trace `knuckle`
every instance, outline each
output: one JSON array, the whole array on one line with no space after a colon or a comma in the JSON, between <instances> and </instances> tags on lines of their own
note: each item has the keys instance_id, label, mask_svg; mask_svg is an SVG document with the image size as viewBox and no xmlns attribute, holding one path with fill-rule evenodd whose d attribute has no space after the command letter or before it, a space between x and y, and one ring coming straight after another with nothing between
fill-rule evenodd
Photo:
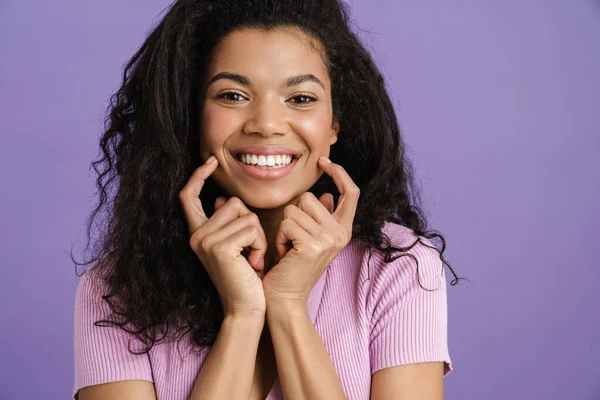
<instances>
[{"instance_id":1,"label":"knuckle","mask_svg":"<svg viewBox=\"0 0 600 400\"><path fill-rule=\"evenodd\" d=\"M293 213L296 207L295 205L287 205L284 209L284 216L288 216L292 214L290 213Z\"/></svg>"},{"instance_id":2,"label":"knuckle","mask_svg":"<svg viewBox=\"0 0 600 400\"><path fill-rule=\"evenodd\" d=\"M324 246L322 247L329 248L334 247L336 243L336 241L332 235L326 233L322 235L321 236L321 242L322 242Z\"/></svg>"},{"instance_id":3,"label":"knuckle","mask_svg":"<svg viewBox=\"0 0 600 400\"><path fill-rule=\"evenodd\" d=\"M260 221L257 214L253 213L249 213L251 214L248 214L248 218L249 218L251 223L256 225L260 225Z\"/></svg>"},{"instance_id":4,"label":"knuckle","mask_svg":"<svg viewBox=\"0 0 600 400\"><path fill-rule=\"evenodd\" d=\"M323 244L321 242L314 240L313 240L309 242L308 249L310 253L315 255L319 254L323 252L324 248Z\"/></svg>"},{"instance_id":5,"label":"knuckle","mask_svg":"<svg viewBox=\"0 0 600 400\"><path fill-rule=\"evenodd\" d=\"M220 243L215 243L210 246L210 251L214 254L219 254L224 252L227 245L226 242L218 242Z\"/></svg>"},{"instance_id":6,"label":"knuckle","mask_svg":"<svg viewBox=\"0 0 600 400\"><path fill-rule=\"evenodd\" d=\"M243 203L241 199L237 197L231 197L227 202L232 206L236 208L240 208L243 207Z\"/></svg>"},{"instance_id":7,"label":"knuckle","mask_svg":"<svg viewBox=\"0 0 600 400\"><path fill-rule=\"evenodd\" d=\"M181 203L185 203L186 199L188 196L188 189L184 188L179 192L178 197Z\"/></svg>"},{"instance_id":8,"label":"knuckle","mask_svg":"<svg viewBox=\"0 0 600 400\"><path fill-rule=\"evenodd\" d=\"M310 192L304 192L299 198L300 201L303 202L309 201L313 198L316 197Z\"/></svg>"},{"instance_id":9,"label":"knuckle","mask_svg":"<svg viewBox=\"0 0 600 400\"><path fill-rule=\"evenodd\" d=\"M208 238L205 238L199 242L200 248L204 253L209 253L214 246L213 245L212 241L207 237Z\"/></svg>"},{"instance_id":10,"label":"knuckle","mask_svg":"<svg viewBox=\"0 0 600 400\"><path fill-rule=\"evenodd\" d=\"M344 246L351 240L351 232L350 232L346 229L342 229L338 237L338 243Z\"/></svg>"},{"instance_id":11,"label":"knuckle","mask_svg":"<svg viewBox=\"0 0 600 400\"><path fill-rule=\"evenodd\" d=\"M254 236L258 236L260 235L260 231L258 227L255 225L251 225L247 228L249 228L249 233Z\"/></svg>"},{"instance_id":12,"label":"knuckle","mask_svg":"<svg viewBox=\"0 0 600 400\"><path fill-rule=\"evenodd\" d=\"M197 232L199 231L197 230L191 235L190 236L189 243L191 248L193 249L197 248L200 243L201 243L200 236Z\"/></svg>"},{"instance_id":13,"label":"knuckle","mask_svg":"<svg viewBox=\"0 0 600 400\"><path fill-rule=\"evenodd\" d=\"M198 250L202 251L206 251L205 246L207 245L206 242L206 238L205 238L201 229L197 229L190 237L189 243L193 250L197 251Z\"/></svg>"},{"instance_id":14,"label":"knuckle","mask_svg":"<svg viewBox=\"0 0 600 400\"><path fill-rule=\"evenodd\" d=\"M259 237L260 235L260 230L257 225L252 225L252 236L254 236Z\"/></svg>"}]
</instances>

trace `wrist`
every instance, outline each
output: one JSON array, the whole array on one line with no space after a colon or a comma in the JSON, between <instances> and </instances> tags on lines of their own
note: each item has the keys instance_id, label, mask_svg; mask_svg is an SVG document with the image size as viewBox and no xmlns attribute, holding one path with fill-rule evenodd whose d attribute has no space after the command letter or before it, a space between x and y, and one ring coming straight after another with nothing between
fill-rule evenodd
<instances>
[{"instance_id":1,"label":"wrist","mask_svg":"<svg viewBox=\"0 0 600 400\"><path fill-rule=\"evenodd\" d=\"M223 303L223 312L225 317L228 317L244 319L254 319L252 318L260 319L266 315L266 301L261 305L255 305L251 306L245 305L243 306L227 304Z\"/></svg>"},{"instance_id":2,"label":"wrist","mask_svg":"<svg viewBox=\"0 0 600 400\"><path fill-rule=\"evenodd\" d=\"M273 303L268 303L266 316L267 320L278 319L276 320L290 319L294 319L306 317L309 315L308 312L307 302L271 302Z\"/></svg>"},{"instance_id":3,"label":"wrist","mask_svg":"<svg viewBox=\"0 0 600 400\"><path fill-rule=\"evenodd\" d=\"M224 318L224 322L235 325L249 326L250 327L255 326L259 326L262 328L265 322L266 315L266 311L258 310L237 310L233 311L226 312Z\"/></svg>"}]
</instances>

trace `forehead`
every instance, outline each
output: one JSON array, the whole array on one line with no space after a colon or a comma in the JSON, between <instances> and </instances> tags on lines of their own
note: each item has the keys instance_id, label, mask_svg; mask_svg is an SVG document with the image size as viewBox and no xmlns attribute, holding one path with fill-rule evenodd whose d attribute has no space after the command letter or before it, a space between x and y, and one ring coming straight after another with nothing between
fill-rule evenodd
<instances>
[{"instance_id":1,"label":"forehead","mask_svg":"<svg viewBox=\"0 0 600 400\"><path fill-rule=\"evenodd\" d=\"M223 71L242 73L258 80L262 78L271 80L278 78L283 80L292 75L311 73L315 74L324 82L329 80L326 66L324 60L322 45L318 41L299 29L285 28L269 31L270 32L250 28L232 32L223 38L213 50L208 68L209 77Z\"/></svg>"}]
</instances>

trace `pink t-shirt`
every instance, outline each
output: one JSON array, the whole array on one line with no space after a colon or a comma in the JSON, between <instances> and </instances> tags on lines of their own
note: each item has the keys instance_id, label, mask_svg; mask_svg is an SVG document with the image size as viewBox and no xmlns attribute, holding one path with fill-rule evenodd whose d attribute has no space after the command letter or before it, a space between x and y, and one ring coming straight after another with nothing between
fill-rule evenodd
<instances>
[{"instance_id":1,"label":"pink t-shirt","mask_svg":"<svg viewBox=\"0 0 600 400\"><path fill-rule=\"evenodd\" d=\"M328 267L310 293L308 304L309 315L329 354L348 399L369 399L372 374L381 369L406 364L445 361L444 377L452 370L447 337L447 299L445 273L437 251L419 243L409 251L419 261L418 276L422 286L433 291L423 290L418 284L416 266L411 257L403 256L388 264L383 259L383 255L375 249L368 264L369 253L354 237ZM131 336L118 327L96 327L93 322L110 316L110 308L100 296L107 293L93 275L86 272L80 280L77 291L75 309L75 368L74 397L82 387L125 380L145 380L153 382L160 400L187 400L210 347L193 353L189 340L173 341L157 344L145 355L133 355L127 350ZM394 244L406 246L417 238L411 229L388 222L383 228ZM280 383L277 378L268 396L267 400L283 400ZM432 243L421 237L425 243Z\"/></svg>"}]
</instances>

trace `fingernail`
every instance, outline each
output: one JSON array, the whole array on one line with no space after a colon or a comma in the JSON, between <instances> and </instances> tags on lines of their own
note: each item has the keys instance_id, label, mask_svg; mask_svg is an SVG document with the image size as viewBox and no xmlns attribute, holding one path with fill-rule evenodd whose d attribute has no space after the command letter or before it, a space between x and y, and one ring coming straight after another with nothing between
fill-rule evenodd
<instances>
[{"instance_id":1,"label":"fingernail","mask_svg":"<svg viewBox=\"0 0 600 400\"><path fill-rule=\"evenodd\" d=\"M328 158L324 156L322 156L321 155L320 160L327 163L331 163L331 160Z\"/></svg>"},{"instance_id":2,"label":"fingernail","mask_svg":"<svg viewBox=\"0 0 600 400\"><path fill-rule=\"evenodd\" d=\"M215 161L216 159L214 155L211 155L205 162L205 164L209 164Z\"/></svg>"}]
</instances>

